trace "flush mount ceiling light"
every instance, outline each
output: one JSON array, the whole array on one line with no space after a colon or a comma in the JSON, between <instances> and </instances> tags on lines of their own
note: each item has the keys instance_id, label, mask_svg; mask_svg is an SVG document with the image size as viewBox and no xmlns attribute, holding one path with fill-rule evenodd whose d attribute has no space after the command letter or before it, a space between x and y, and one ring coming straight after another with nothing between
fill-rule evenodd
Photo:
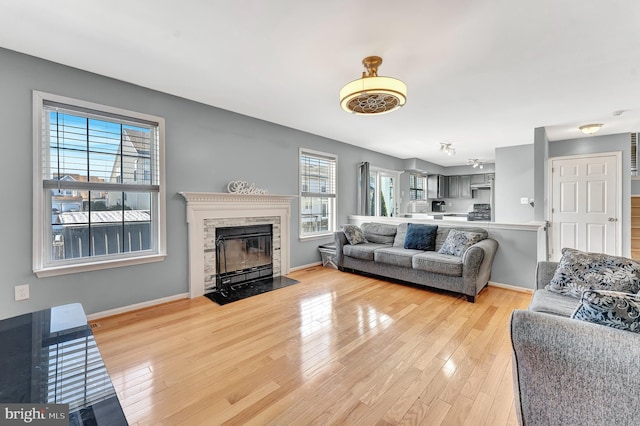
<instances>
[{"instance_id":1,"label":"flush mount ceiling light","mask_svg":"<svg viewBox=\"0 0 640 426\"><path fill-rule=\"evenodd\" d=\"M582 133L587 134L593 134L600 130L600 128L604 125L601 123L594 123L592 124L588 124L580 126L579 129Z\"/></svg>"},{"instance_id":2,"label":"flush mount ceiling light","mask_svg":"<svg viewBox=\"0 0 640 426\"><path fill-rule=\"evenodd\" d=\"M389 77L380 77L377 75L378 69L382 62L382 58L377 56L370 56L363 59L362 63L367 71L362 73L362 78L351 82L345 85L340 92L340 100L341 106L345 111L359 115L372 115L381 114L393 111L403 106L406 102L406 86L402 81Z\"/></svg>"},{"instance_id":3,"label":"flush mount ceiling light","mask_svg":"<svg viewBox=\"0 0 640 426\"><path fill-rule=\"evenodd\" d=\"M457 154L455 149L451 147L451 143L441 143L440 146L441 144L440 150L450 156Z\"/></svg>"},{"instance_id":4,"label":"flush mount ceiling light","mask_svg":"<svg viewBox=\"0 0 640 426\"><path fill-rule=\"evenodd\" d=\"M477 159L469 159L468 162L468 164L472 166L474 168L478 168L483 169L483 162L481 162Z\"/></svg>"}]
</instances>

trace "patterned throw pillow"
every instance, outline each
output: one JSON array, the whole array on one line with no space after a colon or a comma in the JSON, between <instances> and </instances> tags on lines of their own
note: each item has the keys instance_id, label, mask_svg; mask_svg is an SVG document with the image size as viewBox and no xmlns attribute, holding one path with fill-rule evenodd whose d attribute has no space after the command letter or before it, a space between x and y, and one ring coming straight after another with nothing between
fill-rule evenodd
<instances>
[{"instance_id":1,"label":"patterned throw pillow","mask_svg":"<svg viewBox=\"0 0 640 426\"><path fill-rule=\"evenodd\" d=\"M619 329L640 333L640 295L621 292L602 290L587 290L583 292L581 299L581 304L573 314L571 318L603 325Z\"/></svg>"},{"instance_id":2,"label":"patterned throw pillow","mask_svg":"<svg viewBox=\"0 0 640 426\"><path fill-rule=\"evenodd\" d=\"M367 242L362 231L358 226L350 224L344 224L343 227L343 232L349 243L349 244L354 245L365 243Z\"/></svg>"},{"instance_id":3,"label":"patterned throw pillow","mask_svg":"<svg viewBox=\"0 0 640 426\"><path fill-rule=\"evenodd\" d=\"M474 244L484 239L486 236L480 233L451 229L445 241L439 251L440 254L446 254L461 257L467 249Z\"/></svg>"},{"instance_id":4,"label":"patterned throw pillow","mask_svg":"<svg viewBox=\"0 0 640 426\"><path fill-rule=\"evenodd\" d=\"M551 281L545 288L549 291L574 297L580 298L584 290L596 289L636 293L640 292L640 263L628 258L613 256L600 253L590 253L563 247L561 259Z\"/></svg>"},{"instance_id":5,"label":"patterned throw pillow","mask_svg":"<svg viewBox=\"0 0 640 426\"><path fill-rule=\"evenodd\" d=\"M435 251L435 242L438 226L434 225L418 224L408 223L407 228L404 245L404 249L412 249L430 251Z\"/></svg>"}]
</instances>

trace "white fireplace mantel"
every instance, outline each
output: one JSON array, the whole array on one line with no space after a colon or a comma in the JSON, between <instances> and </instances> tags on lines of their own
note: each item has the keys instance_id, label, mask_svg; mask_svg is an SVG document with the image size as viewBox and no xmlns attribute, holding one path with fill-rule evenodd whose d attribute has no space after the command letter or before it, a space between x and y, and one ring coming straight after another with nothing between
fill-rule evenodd
<instances>
[{"instance_id":1,"label":"white fireplace mantel","mask_svg":"<svg viewBox=\"0 0 640 426\"><path fill-rule=\"evenodd\" d=\"M297 196L285 195L258 195L226 193L196 192L180 192L179 194L186 200L189 247L189 290L191 298L203 295L205 291L205 245L204 236L205 220L212 219L237 218L251 218L267 216L280 217L280 274L285 275L290 271L290 226L291 200Z\"/></svg>"}]
</instances>

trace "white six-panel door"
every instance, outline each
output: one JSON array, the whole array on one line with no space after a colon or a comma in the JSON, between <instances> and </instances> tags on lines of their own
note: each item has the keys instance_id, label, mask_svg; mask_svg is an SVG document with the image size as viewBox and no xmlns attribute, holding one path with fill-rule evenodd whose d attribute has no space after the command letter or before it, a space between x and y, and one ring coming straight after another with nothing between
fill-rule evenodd
<instances>
[{"instance_id":1,"label":"white six-panel door","mask_svg":"<svg viewBox=\"0 0 640 426\"><path fill-rule=\"evenodd\" d=\"M550 260L557 261L561 258L561 249L565 247L575 248L583 251L607 253L613 255L621 255L619 242L620 218L620 202L621 192L618 166L620 161L620 152L595 156L564 157L551 160L551 232L551 245Z\"/></svg>"}]
</instances>

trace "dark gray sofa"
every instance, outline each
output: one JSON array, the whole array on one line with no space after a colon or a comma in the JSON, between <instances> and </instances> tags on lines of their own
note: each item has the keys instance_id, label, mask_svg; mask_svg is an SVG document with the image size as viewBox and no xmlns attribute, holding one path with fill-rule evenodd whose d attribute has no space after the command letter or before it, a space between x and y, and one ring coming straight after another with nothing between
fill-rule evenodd
<instances>
[{"instance_id":1,"label":"dark gray sofa","mask_svg":"<svg viewBox=\"0 0 640 426\"><path fill-rule=\"evenodd\" d=\"M366 223L361 226L368 243L351 245L342 231L335 232L336 256L336 264L340 270L370 274L377 276L454 292L465 295L468 301L474 302L477 295L488 283L494 257L499 243L488 236L486 229L474 227L460 227L455 229L483 233L486 238L469 247L461 257L438 253L452 227L446 226L438 226L435 251L424 251L404 248L404 241L407 230L407 223L396 225L376 223Z\"/></svg>"},{"instance_id":2,"label":"dark gray sofa","mask_svg":"<svg viewBox=\"0 0 640 426\"><path fill-rule=\"evenodd\" d=\"M554 262L539 262L536 275L537 289L527 310L516 310L511 314L510 329L513 352L513 376L517 416L519 425L640 425L640 414L638 410L640 382L640 334L569 318L580 304L580 300L548 291L544 288L551 280L558 264Z\"/></svg>"}]
</instances>

